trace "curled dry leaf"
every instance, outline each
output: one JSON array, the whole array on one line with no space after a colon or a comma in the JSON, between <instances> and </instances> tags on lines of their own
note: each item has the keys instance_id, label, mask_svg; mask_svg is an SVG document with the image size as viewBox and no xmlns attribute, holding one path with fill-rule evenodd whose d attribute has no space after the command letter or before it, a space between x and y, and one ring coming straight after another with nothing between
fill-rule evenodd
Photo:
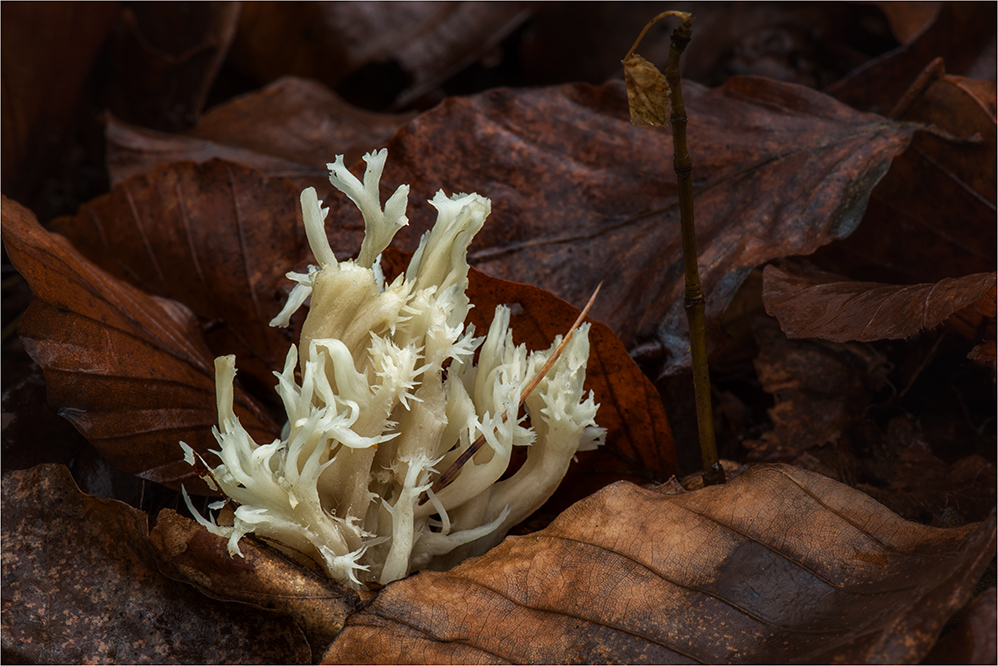
<instances>
[{"instance_id":1,"label":"curled dry leaf","mask_svg":"<svg viewBox=\"0 0 998 666\"><path fill-rule=\"evenodd\" d=\"M311 656L303 634L291 620L263 611L210 600L191 587L168 579L157 570L155 554L148 540L147 515L118 501L100 500L78 491L68 470L61 465L45 465L3 475L3 537L2 642L4 661L16 663L301 663Z\"/></svg>"},{"instance_id":2,"label":"curled dry leaf","mask_svg":"<svg viewBox=\"0 0 998 666\"><path fill-rule=\"evenodd\" d=\"M671 102L669 95L669 85L664 75L651 63L635 52L623 60L625 82L632 124L640 127L655 126L668 127L670 122Z\"/></svg>"},{"instance_id":3,"label":"curled dry leaf","mask_svg":"<svg viewBox=\"0 0 998 666\"><path fill-rule=\"evenodd\" d=\"M985 273L945 279L934 284L892 285L853 281L838 275L795 264L785 262L779 266L766 266L764 273L763 298L767 313L776 317L789 338L815 338L839 342L906 338L938 326L952 315L987 295L996 285L996 273Z\"/></svg>"},{"instance_id":4,"label":"curled dry leaf","mask_svg":"<svg viewBox=\"0 0 998 666\"><path fill-rule=\"evenodd\" d=\"M347 165L358 161L364 153L383 145L412 114L385 114L368 112L349 105L325 86L315 81L294 77L284 77L259 90L231 100L208 111L193 128L181 134L168 134L133 126L111 117L106 117L107 163L111 183L116 184L136 175L145 174L161 164L186 160L203 162L215 157L249 166L268 174L292 179L299 190L312 185L321 194L332 190L325 165L337 154L344 154Z\"/></svg>"},{"instance_id":5,"label":"curled dry leaf","mask_svg":"<svg viewBox=\"0 0 998 666\"><path fill-rule=\"evenodd\" d=\"M929 67L926 72L928 85L915 83L907 95L913 100L900 119L931 125L946 132L949 137L928 131L917 132L907 150L895 160L888 174L875 189L862 224L853 235L819 250L814 259L822 266L858 278L889 283L937 282L942 279L995 270L997 241L995 220L998 180L996 147L998 143L995 114L996 84L951 76L939 78L941 71Z\"/></svg>"},{"instance_id":6,"label":"curled dry leaf","mask_svg":"<svg viewBox=\"0 0 998 666\"><path fill-rule=\"evenodd\" d=\"M227 550L227 539L208 532L195 522L168 509L161 512L150 535L151 543L156 550L161 572L172 578L193 584L212 597L227 601L236 601L267 609L277 610L290 615L304 632L313 650L313 662L319 658L325 648L342 628L346 616L361 604L358 593L330 580L320 573L314 573L306 570L252 539L241 540L240 547L243 556L232 557Z\"/></svg>"},{"instance_id":7,"label":"curled dry leaf","mask_svg":"<svg viewBox=\"0 0 998 666\"><path fill-rule=\"evenodd\" d=\"M819 475L788 466L760 464L722 486L670 495L620 482L576 504L543 531L525 537L511 537L491 551L446 573L423 572L385 588L370 606L352 616L324 656L324 663L564 663L885 662L916 663L931 647L947 618L970 598L975 580L994 554L996 518L957 529L937 529L905 521L865 495Z\"/></svg>"},{"instance_id":8,"label":"curled dry leaf","mask_svg":"<svg viewBox=\"0 0 998 666\"><path fill-rule=\"evenodd\" d=\"M64 238L44 230L29 211L4 197L2 204L3 239L12 262L32 287L33 301L21 319L18 332L29 355L45 369L49 401L120 470L168 485L198 479L178 453L178 440L184 440L202 452L215 445L209 429L216 423L213 355L204 342L196 317L180 303L146 294L130 284L112 277L80 255ZM261 439L269 437L279 426L241 389L236 396L236 410L245 426Z\"/></svg>"},{"instance_id":9,"label":"curled dry leaf","mask_svg":"<svg viewBox=\"0 0 998 666\"><path fill-rule=\"evenodd\" d=\"M606 280L592 318L608 322L628 348L645 339L657 337L672 354L664 364L670 373L687 366L686 322L682 307L683 281L678 203L670 133L633 127L628 120L625 86L617 81L599 88L578 84L531 90L497 90L466 98L450 98L400 129L388 146L395 162L385 170L388 187L411 182L413 190L476 191L493 199L493 218L505 222L486 226L471 247L469 258L476 267L496 277L534 284L572 303L584 303L600 280ZM708 300L707 320L716 323L744 277L754 267L776 257L811 254L819 246L851 233L861 218L868 194L906 144L913 128L847 108L812 90L759 78L735 78L716 90L684 83L694 172L701 278ZM411 224L398 235L409 248L432 221L431 207L414 202L409 213ZM346 229L362 229L361 219L340 202L331 201L331 217L341 219Z\"/></svg>"}]
</instances>

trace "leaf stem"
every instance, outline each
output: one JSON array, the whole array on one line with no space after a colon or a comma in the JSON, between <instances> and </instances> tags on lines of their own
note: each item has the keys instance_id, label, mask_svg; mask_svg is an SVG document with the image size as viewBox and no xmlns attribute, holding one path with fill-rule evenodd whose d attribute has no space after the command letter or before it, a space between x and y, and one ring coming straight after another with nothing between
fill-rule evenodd
<instances>
[{"instance_id":1,"label":"leaf stem","mask_svg":"<svg viewBox=\"0 0 998 666\"><path fill-rule=\"evenodd\" d=\"M699 277L695 231L692 180L692 161L688 152L686 130L688 121L681 91L680 57L691 39L692 15L687 14L672 34L669 55L664 74L669 84L672 110L670 119L673 135L674 163L678 184L685 280L684 307L688 322L695 397L704 486L724 483L725 475L718 458L712 414L710 384L706 345L705 300Z\"/></svg>"}]
</instances>

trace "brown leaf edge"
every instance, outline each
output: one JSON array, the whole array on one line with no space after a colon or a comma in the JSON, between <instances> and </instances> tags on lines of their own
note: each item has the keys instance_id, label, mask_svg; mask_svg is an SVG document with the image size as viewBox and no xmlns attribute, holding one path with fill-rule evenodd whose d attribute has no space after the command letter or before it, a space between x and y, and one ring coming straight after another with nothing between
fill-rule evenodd
<instances>
[{"instance_id":1,"label":"brown leaf edge","mask_svg":"<svg viewBox=\"0 0 998 666\"><path fill-rule=\"evenodd\" d=\"M424 572L387 586L370 606L352 616L324 656L322 663L583 663L874 662L915 663L929 651L947 618L969 599L976 578L995 553L995 513L985 522L947 530L907 522L860 492L817 474L785 465L757 465L724 485L676 495L619 482L572 506L545 530L523 537L509 537L497 548L448 572Z\"/></svg>"},{"instance_id":2,"label":"brown leaf edge","mask_svg":"<svg viewBox=\"0 0 998 666\"><path fill-rule=\"evenodd\" d=\"M81 255L62 237L44 230L30 211L4 197L2 201L3 238L12 263L32 288L33 300L17 328L28 355L44 369L49 401L120 470L175 488L184 482L201 488L199 479L185 462L178 442L183 440L203 454L216 445L210 429L217 422L212 355L204 342L199 324L191 311L178 302L149 295L99 269ZM255 436L267 440L279 428L249 395L237 388L236 411L246 428Z\"/></svg>"},{"instance_id":3,"label":"brown leaf edge","mask_svg":"<svg viewBox=\"0 0 998 666\"><path fill-rule=\"evenodd\" d=\"M906 338L942 324L947 318L986 295L996 282L996 273L984 273L944 279L936 283L911 285L891 285L856 281L834 274L787 262L766 266L763 275L763 300L767 313L777 318L788 338L816 338L835 342L868 341Z\"/></svg>"}]
</instances>

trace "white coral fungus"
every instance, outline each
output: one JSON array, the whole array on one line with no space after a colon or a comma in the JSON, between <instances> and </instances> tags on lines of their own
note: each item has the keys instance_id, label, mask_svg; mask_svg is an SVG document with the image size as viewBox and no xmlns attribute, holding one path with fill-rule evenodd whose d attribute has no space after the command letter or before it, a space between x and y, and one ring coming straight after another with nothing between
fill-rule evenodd
<instances>
[{"instance_id":1,"label":"white coral fungus","mask_svg":"<svg viewBox=\"0 0 998 666\"><path fill-rule=\"evenodd\" d=\"M408 186L402 185L382 207L378 186L388 151L366 154L367 169L362 183L344 167L341 155L329 166L331 183L350 198L364 215L366 234L357 260L336 261L324 231L325 210L311 187L302 192L301 203L307 238L320 266L287 276L296 283L286 305L270 324L285 327L294 311L312 297L298 347L291 346L276 387L289 418L282 438L264 446L254 443L233 412L234 355L215 359L219 427L213 430L222 462L207 476L237 505L231 527L196 516L204 527L229 538L229 553L240 554L238 541L249 532L305 554L321 564L330 577L357 588L369 581L390 582L420 568L445 568L498 544L509 528L537 509L554 492L577 451L596 447L603 432L593 422L598 405L582 394L589 348L587 323L576 331L556 364L525 401L530 420L515 419L522 391L557 347L533 353L512 343L508 307L499 306L487 336L474 338L474 326L463 324L469 309L466 249L490 212L490 201L476 194L437 195L429 202L438 212L437 224L422 238L406 272L386 287L379 265L380 254L406 220ZM430 485L481 435L487 441L447 486L434 495ZM525 463L510 477L500 480L509 465L513 445L529 447Z\"/></svg>"}]
</instances>

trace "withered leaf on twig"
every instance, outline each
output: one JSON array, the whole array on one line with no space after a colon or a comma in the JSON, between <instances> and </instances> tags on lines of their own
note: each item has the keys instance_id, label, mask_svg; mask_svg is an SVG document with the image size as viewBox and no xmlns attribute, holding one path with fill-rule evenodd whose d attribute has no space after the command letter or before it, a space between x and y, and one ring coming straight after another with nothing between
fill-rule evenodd
<instances>
[{"instance_id":1,"label":"withered leaf on twig","mask_svg":"<svg viewBox=\"0 0 998 666\"><path fill-rule=\"evenodd\" d=\"M632 53L623 61L625 82L630 113L632 123L639 127L658 126L667 127L670 121L671 105L668 82L662 73L651 63L638 54Z\"/></svg>"},{"instance_id":2,"label":"withered leaf on twig","mask_svg":"<svg viewBox=\"0 0 998 666\"><path fill-rule=\"evenodd\" d=\"M323 658L324 663L565 663L875 662L916 662L927 653L947 618L970 598L976 578L994 554L995 519L947 531L904 521L862 493L814 473L783 465L760 465L722 485L673 496L620 482L573 506L543 531L523 537L510 537L495 549L446 573L423 572L385 588L370 606L352 616Z\"/></svg>"}]
</instances>

